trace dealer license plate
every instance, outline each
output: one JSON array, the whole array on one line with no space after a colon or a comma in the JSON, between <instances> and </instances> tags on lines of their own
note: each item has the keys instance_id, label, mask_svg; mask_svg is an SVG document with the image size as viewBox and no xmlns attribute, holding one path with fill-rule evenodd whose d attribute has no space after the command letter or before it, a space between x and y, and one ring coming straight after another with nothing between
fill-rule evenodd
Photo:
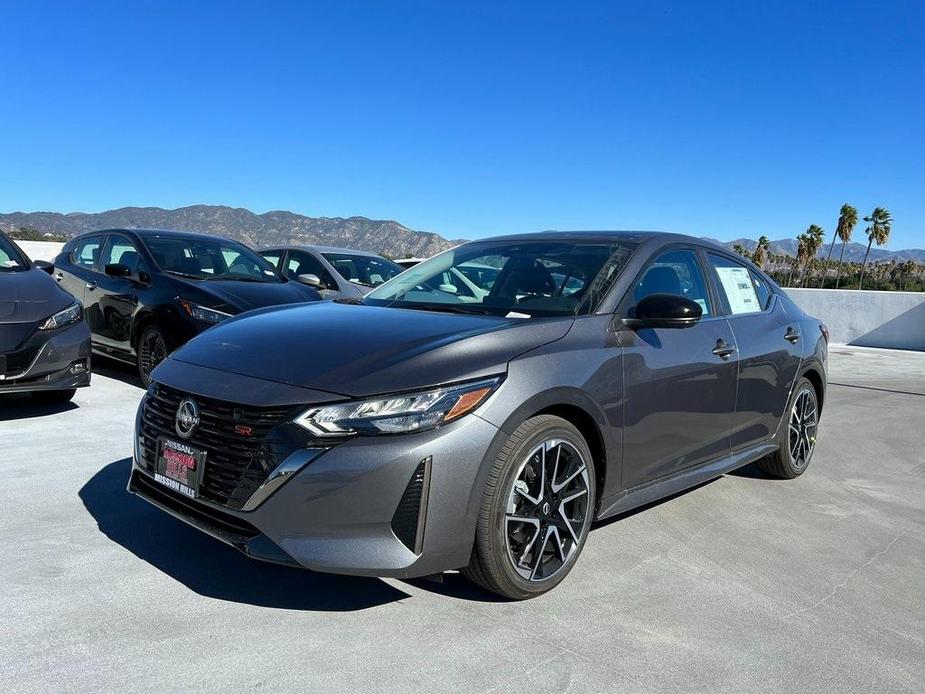
<instances>
[{"instance_id":1,"label":"dealer license plate","mask_svg":"<svg viewBox=\"0 0 925 694\"><path fill-rule=\"evenodd\" d=\"M155 481L190 498L198 497L200 483L202 479L207 453L186 444L161 437L158 441L158 450L155 474Z\"/></svg>"}]
</instances>

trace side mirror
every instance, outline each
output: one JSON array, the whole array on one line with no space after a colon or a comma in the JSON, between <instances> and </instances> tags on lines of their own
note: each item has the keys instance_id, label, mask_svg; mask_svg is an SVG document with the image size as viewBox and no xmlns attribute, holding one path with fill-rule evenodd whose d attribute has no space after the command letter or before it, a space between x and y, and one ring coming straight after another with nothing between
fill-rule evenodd
<instances>
[{"instance_id":1,"label":"side mirror","mask_svg":"<svg viewBox=\"0 0 925 694\"><path fill-rule=\"evenodd\" d=\"M104 270L106 275L117 278L130 278L132 273L130 268L126 265L119 263L114 263L110 264L106 264Z\"/></svg>"},{"instance_id":2,"label":"side mirror","mask_svg":"<svg viewBox=\"0 0 925 694\"><path fill-rule=\"evenodd\" d=\"M702 308L698 303L680 295L670 294L652 294L642 299L636 307L634 317L621 319L621 323L623 327L631 329L648 328L687 328L696 324L702 316Z\"/></svg>"},{"instance_id":3,"label":"side mirror","mask_svg":"<svg viewBox=\"0 0 925 694\"><path fill-rule=\"evenodd\" d=\"M43 260L34 260L33 263L34 267L43 271L50 275L54 273L54 264L50 262Z\"/></svg>"},{"instance_id":4,"label":"side mirror","mask_svg":"<svg viewBox=\"0 0 925 694\"><path fill-rule=\"evenodd\" d=\"M301 283L309 286L317 290L321 290L326 289L317 275L310 273L305 274L301 274L297 276L297 281Z\"/></svg>"}]
</instances>

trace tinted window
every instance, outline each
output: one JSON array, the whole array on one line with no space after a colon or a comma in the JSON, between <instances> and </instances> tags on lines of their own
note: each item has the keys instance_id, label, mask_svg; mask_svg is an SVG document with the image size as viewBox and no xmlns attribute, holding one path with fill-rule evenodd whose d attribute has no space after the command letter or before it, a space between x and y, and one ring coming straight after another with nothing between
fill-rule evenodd
<instances>
[{"instance_id":1,"label":"tinted window","mask_svg":"<svg viewBox=\"0 0 925 694\"><path fill-rule=\"evenodd\" d=\"M337 290L338 286L335 280L328 271L315 256L307 252L299 251L290 251L287 266L287 276L294 279L303 274L315 274L327 288L333 290Z\"/></svg>"},{"instance_id":2,"label":"tinted window","mask_svg":"<svg viewBox=\"0 0 925 694\"><path fill-rule=\"evenodd\" d=\"M279 269L280 267L280 260L282 253L279 251L261 251L260 255L270 263Z\"/></svg>"},{"instance_id":3,"label":"tinted window","mask_svg":"<svg viewBox=\"0 0 925 694\"><path fill-rule=\"evenodd\" d=\"M703 317L713 315L706 284L696 254L690 250L671 250L660 254L647 269L634 289L634 297L636 304L647 296L654 294L671 294L683 296L701 305Z\"/></svg>"},{"instance_id":4,"label":"tinted window","mask_svg":"<svg viewBox=\"0 0 925 694\"><path fill-rule=\"evenodd\" d=\"M91 237L82 240L77 243L72 254L72 262L82 267L90 269L94 268L100 255L104 237Z\"/></svg>"},{"instance_id":5,"label":"tinted window","mask_svg":"<svg viewBox=\"0 0 925 694\"><path fill-rule=\"evenodd\" d=\"M0 234L0 272L4 272L15 271L25 269L28 265L26 260L10 240Z\"/></svg>"},{"instance_id":6,"label":"tinted window","mask_svg":"<svg viewBox=\"0 0 925 694\"><path fill-rule=\"evenodd\" d=\"M764 307L760 301L751 273L747 267L740 263L722 256L708 254L709 260L715 274L715 278L720 292L724 298L731 314L738 315L763 311Z\"/></svg>"},{"instance_id":7,"label":"tinted window","mask_svg":"<svg viewBox=\"0 0 925 694\"><path fill-rule=\"evenodd\" d=\"M121 264L127 266L131 271L133 275L137 275L141 265L141 259L135 246L128 238L120 236L110 236L106 249L103 254L102 269L109 264Z\"/></svg>"},{"instance_id":8,"label":"tinted window","mask_svg":"<svg viewBox=\"0 0 925 694\"><path fill-rule=\"evenodd\" d=\"M219 279L258 282L280 282L279 278L272 265L255 252L240 244L206 236L194 237L152 236L144 239L145 244L160 268L169 273L197 279L210 280Z\"/></svg>"},{"instance_id":9,"label":"tinted window","mask_svg":"<svg viewBox=\"0 0 925 694\"><path fill-rule=\"evenodd\" d=\"M517 317L569 315L592 312L611 286L635 248L635 244L597 241L497 241L473 242L445 252L413 267L367 295L364 303L420 308L453 306L460 311L505 315L512 313Z\"/></svg>"},{"instance_id":10,"label":"tinted window","mask_svg":"<svg viewBox=\"0 0 925 694\"><path fill-rule=\"evenodd\" d=\"M342 277L350 282L375 288L403 271L402 267L384 258L373 256L369 256L340 253L323 253L324 258L329 262Z\"/></svg>"}]
</instances>

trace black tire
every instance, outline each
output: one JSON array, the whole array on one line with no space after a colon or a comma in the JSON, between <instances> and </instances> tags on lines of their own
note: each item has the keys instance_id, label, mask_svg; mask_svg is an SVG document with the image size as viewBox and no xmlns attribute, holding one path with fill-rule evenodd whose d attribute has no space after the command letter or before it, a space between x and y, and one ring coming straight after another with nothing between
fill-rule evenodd
<instances>
[{"instance_id":1,"label":"black tire","mask_svg":"<svg viewBox=\"0 0 925 694\"><path fill-rule=\"evenodd\" d=\"M814 453L819 418L818 395L811 381L802 376L797 382L780 426L778 434L779 449L769 456L758 461L758 466L766 473L779 479L792 479L801 475L808 467ZM812 406L812 425L808 428L805 416L799 416L800 422L796 422L798 403L808 403ZM795 448L795 442L803 440L802 447ZM794 426L800 431L794 433ZM803 431L806 427L805 439ZM798 409L803 410L803 404Z\"/></svg>"},{"instance_id":2,"label":"black tire","mask_svg":"<svg viewBox=\"0 0 925 694\"><path fill-rule=\"evenodd\" d=\"M507 598L521 600L538 596L554 588L569 574L583 549L594 515L596 495L594 461L588 445L577 428L563 418L541 414L522 423L507 440L493 463L483 492L472 556L469 565L462 570L464 576L484 588ZM514 549L515 537L530 535L535 542L542 532L544 536L542 548L528 563L535 566L529 578L521 574L531 568L514 558L521 548L534 545L524 541ZM520 510L508 515L511 504L533 505L535 500L526 501L522 491L526 486L528 491L545 490L535 494L537 519L529 518L535 526L516 522ZM557 450L553 469L538 480L535 474L538 466L546 467L546 451ZM559 566L547 576L536 578L539 566L544 574L547 564L555 567L557 561ZM563 472L557 471L564 451L566 455ZM522 479L534 472L532 487ZM548 487L542 488L548 476L554 478ZM564 482L555 493L556 479ZM550 551L548 562L544 562L546 548ZM565 523L572 528L571 533L566 533ZM524 551L520 558L521 562L528 553Z\"/></svg>"},{"instance_id":3,"label":"black tire","mask_svg":"<svg viewBox=\"0 0 925 694\"><path fill-rule=\"evenodd\" d=\"M32 399L41 404L53 405L66 403L72 400L76 392L76 389L65 389L61 390L35 391L30 393Z\"/></svg>"},{"instance_id":4,"label":"black tire","mask_svg":"<svg viewBox=\"0 0 925 694\"><path fill-rule=\"evenodd\" d=\"M136 362L140 378L144 387L147 388L151 381L150 373L171 351L166 336L157 326L147 326L140 335L136 349L137 355Z\"/></svg>"}]
</instances>

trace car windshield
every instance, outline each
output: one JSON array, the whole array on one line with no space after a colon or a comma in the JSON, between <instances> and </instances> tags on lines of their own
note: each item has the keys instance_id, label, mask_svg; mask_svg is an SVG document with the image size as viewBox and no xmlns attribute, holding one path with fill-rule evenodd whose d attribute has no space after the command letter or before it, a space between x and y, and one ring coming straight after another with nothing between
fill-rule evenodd
<instances>
[{"instance_id":1,"label":"car windshield","mask_svg":"<svg viewBox=\"0 0 925 694\"><path fill-rule=\"evenodd\" d=\"M333 266L340 276L352 283L373 287L378 286L405 270L402 267L382 257L343 253L325 252L323 256Z\"/></svg>"},{"instance_id":2,"label":"car windshield","mask_svg":"<svg viewBox=\"0 0 925 694\"><path fill-rule=\"evenodd\" d=\"M13 243L9 239L0 234L0 272L12 272L27 269L29 264L27 260Z\"/></svg>"},{"instance_id":3,"label":"car windshield","mask_svg":"<svg viewBox=\"0 0 925 694\"><path fill-rule=\"evenodd\" d=\"M230 280L277 283L282 281L273 266L256 253L238 243L204 236L200 238L162 236L143 238L144 242L159 267L167 273L202 280Z\"/></svg>"},{"instance_id":4,"label":"car windshield","mask_svg":"<svg viewBox=\"0 0 925 694\"><path fill-rule=\"evenodd\" d=\"M521 318L573 315L592 312L619 274L635 247L632 243L599 241L488 241L470 243L445 252L410 269L367 295L362 302L371 305L509 316Z\"/></svg>"}]
</instances>

